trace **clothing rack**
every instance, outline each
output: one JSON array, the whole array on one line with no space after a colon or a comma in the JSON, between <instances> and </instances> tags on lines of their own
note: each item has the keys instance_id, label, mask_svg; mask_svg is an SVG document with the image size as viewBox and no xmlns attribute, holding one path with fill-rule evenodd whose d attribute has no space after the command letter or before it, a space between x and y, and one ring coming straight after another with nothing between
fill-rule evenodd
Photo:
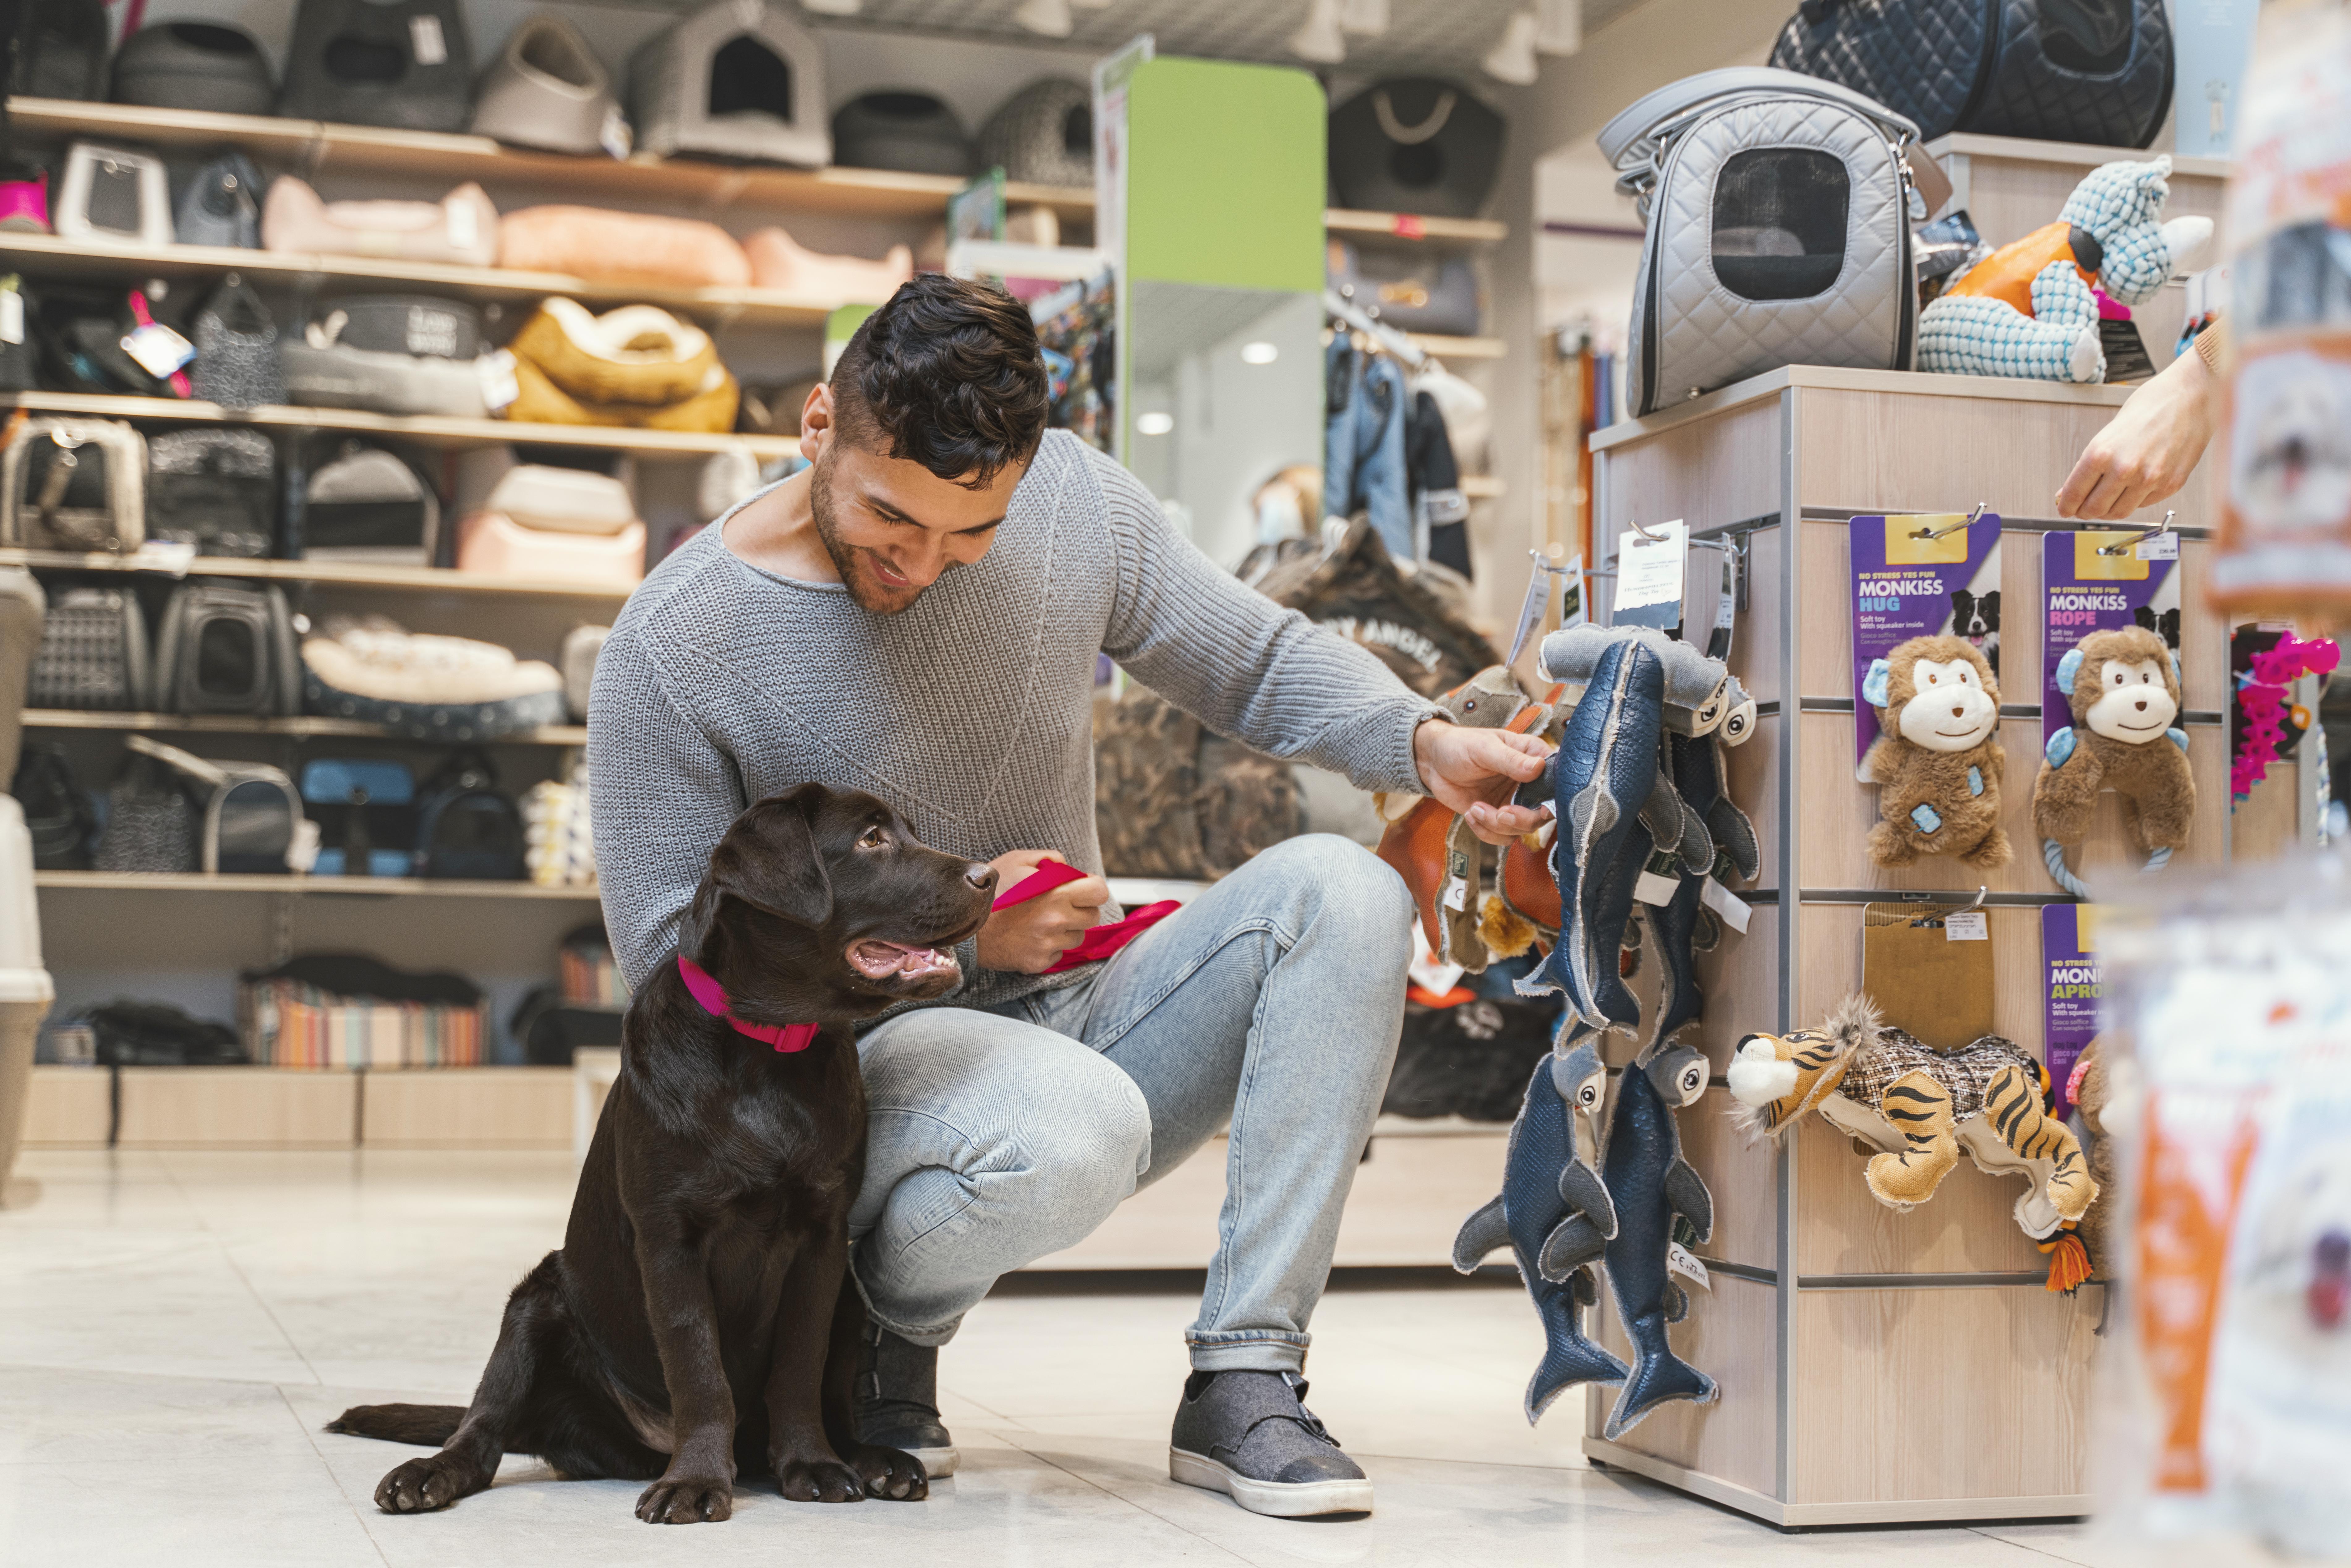
<instances>
[{"instance_id":1,"label":"clothing rack","mask_svg":"<svg viewBox=\"0 0 2351 1568\"><path fill-rule=\"evenodd\" d=\"M1400 331L1371 317L1332 290L1326 288L1322 298L1325 314L1371 339L1379 349L1416 370L1426 368L1431 357Z\"/></svg>"}]
</instances>

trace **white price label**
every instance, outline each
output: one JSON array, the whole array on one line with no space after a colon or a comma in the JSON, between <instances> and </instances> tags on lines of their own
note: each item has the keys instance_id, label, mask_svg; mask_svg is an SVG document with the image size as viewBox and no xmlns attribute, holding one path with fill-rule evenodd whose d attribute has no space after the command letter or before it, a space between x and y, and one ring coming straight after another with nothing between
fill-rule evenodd
<instances>
[{"instance_id":1,"label":"white price label","mask_svg":"<svg viewBox=\"0 0 2351 1568\"><path fill-rule=\"evenodd\" d=\"M0 343L19 344L25 340L24 297L18 290L12 288L0 293Z\"/></svg>"},{"instance_id":2,"label":"white price label","mask_svg":"<svg viewBox=\"0 0 2351 1568\"><path fill-rule=\"evenodd\" d=\"M163 572L175 577L184 577L191 569L196 552L193 542L148 539L131 557L134 565L140 570Z\"/></svg>"},{"instance_id":3,"label":"white price label","mask_svg":"<svg viewBox=\"0 0 2351 1568\"><path fill-rule=\"evenodd\" d=\"M448 52L441 21L436 16L420 15L410 17L413 54L420 66L437 66L447 62Z\"/></svg>"},{"instance_id":4,"label":"white price label","mask_svg":"<svg viewBox=\"0 0 2351 1568\"><path fill-rule=\"evenodd\" d=\"M151 375L163 380L182 369L196 356L193 345L178 332L160 323L151 322L137 327L120 340L120 347Z\"/></svg>"},{"instance_id":5,"label":"white price label","mask_svg":"<svg viewBox=\"0 0 2351 1568\"><path fill-rule=\"evenodd\" d=\"M1710 1279L1705 1265L1677 1242L1669 1242L1667 1259L1669 1271L1682 1276L1698 1288L1710 1291Z\"/></svg>"},{"instance_id":6,"label":"white price label","mask_svg":"<svg viewBox=\"0 0 2351 1568\"><path fill-rule=\"evenodd\" d=\"M1468 884L1465 878L1458 876L1448 877L1442 901L1445 907L1455 912L1467 912Z\"/></svg>"},{"instance_id":7,"label":"white price label","mask_svg":"<svg viewBox=\"0 0 2351 1568\"><path fill-rule=\"evenodd\" d=\"M2135 558L2140 561L2158 560L2175 560L2179 559L2179 534L2168 531L2139 541L2135 548Z\"/></svg>"},{"instance_id":8,"label":"white price label","mask_svg":"<svg viewBox=\"0 0 2351 1568\"><path fill-rule=\"evenodd\" d=\"M476 361L486 404L493 414L502 412L518 399L519 388L515 358L509 350L500 349Z\"/></svg>"},{"instance_id":9,"label":"white price label","mask_svg":"<svg viewBox=\"0 0 2351 1568\"><path fill-rule=\"evenodd\" d=\"M1685 523L1678 519L1652 528L1647 538L1631 529L1619 534L1618 573L1615 606L1618 611L1680 601L1683 594L1688 535Z\"/></svg>"},{"instance_id":10,"label":"white price label","mask_svg":"<svg viewBox=\"0 0 2351 1568\"><path fill-rule=\"evenodd\" d=\"M448 242L452 248L458 251L471 251L477 244L479 237L479 224L476 211L468 201L457 200L449 203L445 209L445 225Z\"/></svg>"},{"instance_id":11,"label":"white price label","mask_svg":"<svg viewBox=\"0 0 2351 1568\"><path fill-rule=\"evenodd\" d=\"M1735 932L1744 935L1748 929L1751 914L1751 906L1725 887L1711 876L1708 876L1701 889L1701 904L1714 911Z\"/></svg>"},{"instance_id":12,"label":"white price label","mask_svg":"<svg viewBox=\"0 0 2351 1568\"><path fill-rule=\"evenodd\" d=\"M1661 907L1669 903L1678 891L1678 880L1644 870L1636 880L1635 895L1640 902Z\"/></svg>"},{"instance_id":13,"label":"white price label","mask_svg":"<svg viewBox=\"0 0 2351 1568\"><path fill-rule=\"evenodd\" d=\"M1945 929L1947 941L1989 941L1988 913L1980 909L1954 912L1945 917Z\"/></svg>"}]
</instances>

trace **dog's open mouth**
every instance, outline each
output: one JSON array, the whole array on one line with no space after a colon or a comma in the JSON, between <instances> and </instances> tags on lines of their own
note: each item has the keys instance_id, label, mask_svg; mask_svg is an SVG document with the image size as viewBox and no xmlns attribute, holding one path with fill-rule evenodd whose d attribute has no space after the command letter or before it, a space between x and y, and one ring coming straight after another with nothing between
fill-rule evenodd
<instances>
[{"instance_id":1,"label":"dog's open mouth","mask_svg":"<svg viewBox=\"0 0 2351 1568\"><path fill-rule=\"evenodd\" d=\"M895 977L916 978L958 972L957 961L951 950L940 947L908 946L870 937L853 944L847 951L848 962L862 975L873 980Z\"/></svg>"}]
</instances>

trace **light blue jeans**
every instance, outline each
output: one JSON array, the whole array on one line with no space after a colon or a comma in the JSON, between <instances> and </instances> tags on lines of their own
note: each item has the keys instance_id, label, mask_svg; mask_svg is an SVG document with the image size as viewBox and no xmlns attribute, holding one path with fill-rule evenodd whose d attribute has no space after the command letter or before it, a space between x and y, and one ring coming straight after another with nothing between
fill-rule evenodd
<instances>
[{"instance_id":1,"label":"light blue jeans","mask_svg":"<svg viewBox=\"0 0 2351 1568\"><path fill-rule=\"evenodd\" d=\"M1413 910L1401 878L1358 844L1311 834L1270 848L1150 930L1081 983L987 1011L939 1007L904 1013L870 1030L859 1046L870 1107L867 1172L851 1217L859 1280L876 1319L914 1343L943 1344L999 1276L1083 1239L1139 1186L1165 1175L1229 1124L1227 1188L1200 1315L1186 1334L1196 1369L1301 1369L1309 1342L1308 1322L1326 1280L1344 1203L1384 1092L1400 1033Z\"/></svg>"}]
</instances>

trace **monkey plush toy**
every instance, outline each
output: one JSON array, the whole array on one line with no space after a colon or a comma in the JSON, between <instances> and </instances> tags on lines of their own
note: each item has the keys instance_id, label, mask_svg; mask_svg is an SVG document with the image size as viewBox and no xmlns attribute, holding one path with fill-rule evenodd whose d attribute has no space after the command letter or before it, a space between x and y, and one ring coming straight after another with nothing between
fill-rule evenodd
<instances>
[{"instance_id":1,"label":"monkey plush toy","mask_svg":"<svg viewBox=\"0 0 2351 1568\"><path fill-rule=\"evenodd\" d=\"M1963 637L1929 636L1910 639L1873 663L1864 683L1864 695L1879 711L1882 732L1865 760L1868 776L1881 786L1882 820L1868 835L1868 852L1881 867L1907 866L1923 855L1952 855L1979 869L2006 865L2012 852L2000 817L2004 752L1997 737L2000 698L1998 683L1983 655Z\"/></svg>"},{"instance_id":2,"label":"monkey plush toy","mask_svg":"<svg viewBox=\"0 0 2351 1568\"><path fill-rule=\"evenodd\" d=\"M2187 735L2175 726L2181 704L2179 664L2158 634L2137 626L2093 632L2060 661L2056 685L2066 693L2074 726L2052 736L2033 792L2034 828L2046 843L2071 847L2087 837L2099 792L2111 787L2123 798L2126 831L2137 849L2160 862L2187 842L2195 807L2195 788L2186 751Z\"/></svg>"}]
</instances>

